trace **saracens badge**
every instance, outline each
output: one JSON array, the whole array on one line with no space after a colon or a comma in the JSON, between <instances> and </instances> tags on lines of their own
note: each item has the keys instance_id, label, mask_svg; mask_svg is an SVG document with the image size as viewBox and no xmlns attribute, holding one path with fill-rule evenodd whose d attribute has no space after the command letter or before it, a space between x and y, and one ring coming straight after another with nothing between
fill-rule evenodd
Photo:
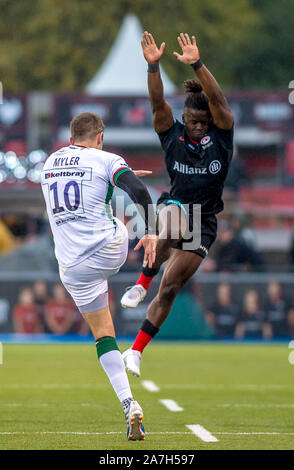
<instances>
[{"instance_id":1,"label":"saracens badge","mask_svg":"<svg viewBox=\"0 0 294 470\"><path fill-rule=\"evenodd\" d=\"M211 139L210 136L205 136L200 140L202 141L200 141L202 145L206 145L210 140Z\"/></svg>"}]
</instances>

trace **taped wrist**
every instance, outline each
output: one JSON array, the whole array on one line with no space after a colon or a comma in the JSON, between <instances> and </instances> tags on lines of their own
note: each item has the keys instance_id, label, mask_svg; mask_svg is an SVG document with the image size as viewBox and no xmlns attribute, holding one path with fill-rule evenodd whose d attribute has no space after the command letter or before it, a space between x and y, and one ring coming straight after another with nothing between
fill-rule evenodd
<instances>
[{"instance_id":1,"label":"taped wrist","mask_svg":"<svg viewBox=\"0 0 294 470\"><path fill-rule=\"evenodd\" d=\"M196 71L202 67L203 65L202 60L201 62L200 57L197 61L192 64L191 65L192 68Z\"/></svg>"},{"instance_id":2,"label":"taped wrist","mask_svg":"<svg viewBox=\"0 0 294 470\"><path fill-rule=\"evenodd\" d=\"M148 67L147 71L150 73L155 73L159 71L159 62L154 62L156 63L148 63Z\"/></svg>"}]
</instances>

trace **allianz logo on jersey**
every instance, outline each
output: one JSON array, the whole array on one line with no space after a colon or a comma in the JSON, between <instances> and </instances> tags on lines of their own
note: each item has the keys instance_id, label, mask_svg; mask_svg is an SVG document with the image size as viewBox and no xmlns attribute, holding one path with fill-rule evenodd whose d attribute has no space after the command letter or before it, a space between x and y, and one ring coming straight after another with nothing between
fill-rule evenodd
<instances>
[{"instance_id":1,"label":"allianz logo on jersey","mask_svg":"<svg viewBox=\"0 0 294 470\"><path fill-rule=\"evenodd\" d=\"M81 178L85 175L85 171L71 171L68 170L64 171L59 171L55 172L45 173L45 179L51 178L62 177L81 177Z\"/></svg>"},{"instance_id":2,"label":"allianz logo on jersey","mask_svg":"<svg viewBox=\"0 0 294 470\"><path fill-rule=\"evenodd\" d=\"M214 174L218 173L221 169L221 164L219 160L215 160L210 163L210 164L208 169L207 168L191 167L185 164L181 163L177 161L174 162L173 170L177 171L184 174L208 174L208 171L212 174Z\"/></svg>"}]
</instances>

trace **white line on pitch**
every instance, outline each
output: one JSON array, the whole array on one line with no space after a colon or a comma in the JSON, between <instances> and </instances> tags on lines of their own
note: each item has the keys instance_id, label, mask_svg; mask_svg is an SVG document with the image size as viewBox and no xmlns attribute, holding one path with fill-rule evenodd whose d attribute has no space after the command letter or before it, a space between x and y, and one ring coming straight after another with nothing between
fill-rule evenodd
<instances>
[{"instance_id":1,"label":"white line on pitch","mask_svg":"<svg viewBox=\"0 0 294 470\"><path fill-rule=\"evenodd\" d=\"M279 391L290 390L292 391L293 387L291 384L287 385L275 384L233 384L161 384L160 389L195 390L211 391L220 390L255 391L259 392L270 391ZM109 389L109 383L102 384L96 383L84 384L74 383L70 384L64 383L54 384L34 383L36 384L18 383L10 383L5 384L1 383L1 388L16 389L28 388L35 389L33 388L42 389ZM139 388L142 386L140 382L132 385L132 388Z\"/></svg>"},{"instance_id":2,"label":"white line on pitch","mask_svg":"<svg viewBox=\"0 0 294 470\"><path fill-rule=\"evenodd\" d=\"M159 388L153 381L149 380L144 380L141 382L143 387L147 390L151 392L159 392L160 390Z\"/></svg>"},{"instance_id":3,"label":"white line on pitch","mask_svg":"<svg viewBox=\"0 0 294 470\"><path fill-rule=\"evenodd\" d=\"M55 403L19 403L21 402L2 403L0 401L0 408L9 407L13 408L14 407L30 408L45 407L57 407L55 406L62 407L101 407L104 405L97 403L61 403L63 402ZM221 408L245 408L262 409L266 408L273 409L271 408L284 409L294 409L294 404L217 404L216 407ZM154 390L150 388L149 390L153 392L160 391L154 388ZM212 405L206 405L210 407ZM202 407L205 405L201 405Z\"/></svg>"},{"instance_id":4,"label":"white line on pitch","mask_svg":"<svg viewBox=\"0 0 294 470\"><path fill-rule=\"evenodd\" d=\"M197 424L198 425L187 425L185 426L189 429L202 440L206 442L216 442L219 440L215 437L208 431L203 427L202 426Z\"/></svg>"},{"instance_id":5,"label":"white line on pitch","mask_svg":"<svg viewBox=\"0 0 294 470\"><path fill-rule=\"evenodd\" d=\"M228 435L292 435L293 437L294 433L288 432L214 432L215 434Z\"/></svg>"},{"instance_id":6,"label":"white line on pitch","mask_svg":"<svg viewBox=\"0 0 294 470\"><path fill-rule=\"evenodd\" d=\"M212 391L219 390L223 390L228 391L226 390L247 391L258 391L262 392L266 391L270 391L292 390L293 386L291 384L287 385L277 384L204 384L196 383L194 384L167 384L161 385L162 389L167 389L190 390L200 390L207 391L214 390Z\"/></svg>"},{"instance_id":7,"label":"white line on pitch","mask_svg":"<svg viewBox=\"0 0 294 470\"><path fill-rule=\"evenodd\" d=\"M30 407L28 408L35 407L57 407L55 406L62 407L99 407L103 406L101 404L85 403L34 403L0 403L0 407L23 407L21 408Z\"/></svg>"},{"instance_id":8,"label":"white line on pitch","mask_svg":"<svg viewBox=\"0 0 294 470\"><path fill-rule=\"evenodd\" d=\"M27 431L15 431L11 432L7 431L2 431L4 432L0 432L0 435L45 435L49 434L64 435L103 435L120 434L124 434L126 433L120 431L98 432L78 432L56 431L31 431L33 432ZM167 434L176 435L191 435L191 433L189 432L173 432L166 431L164 432L148 432L148 435L163 435Z\"/></svg>"},{"instance_id":9,"label":"white line on pitch","mask_svg":"<svg viewBox=\"0 0 294 470\"><path fill-rule=\"evenodd\" d=\"M178 412L183 411L183 408L178 405L174 400L168 399L163 399L159 400L166 408L173 412Z\"/></svg>"},{"instance_id":10,"label":"white line on pitch","mask_svg":"<svg viewBox=\"0 0 294 470\"><path fill-rule=\"evenodd\" d=\"M220 404L216 405L217 407L230 408L234 407L237 408L294 408L294 404L254 404L247 403L243 404Z\"/></svg>"},{"instance_id":11,"label":"white line on pitch","mask_svg":"<svg viewBox=\"0 0 294 470\"><path fill-rule=\"evenodd\" d=\"M48 434L65 435L101 435L122 434L126 434L121 431L97 432L78 432L56 431L38 431L40 432L35 431L29 432L31 431L15 431L11 432L7 431L0 431L0 435L44 435ZM223 435L281 435L285 435L294 436L294 433L288 432L214 432L214 434ZM191 435L191 432L172 432L167 431L163 432L148 432L148 435Z\"/></svg>"}]
</instances>

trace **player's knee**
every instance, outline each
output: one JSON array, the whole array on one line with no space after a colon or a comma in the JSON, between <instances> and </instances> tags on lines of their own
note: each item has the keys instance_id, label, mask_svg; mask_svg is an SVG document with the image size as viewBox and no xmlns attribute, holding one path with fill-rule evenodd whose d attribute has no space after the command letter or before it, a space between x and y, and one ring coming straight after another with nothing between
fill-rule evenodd
<instances>
[{"instance_id":1,"label":"player's knee","mask_svg":"<svg viewBox=\"0 0 294 470\"><path fill-rule=\"evenodd\" d=\"M173 301L181 289L181 283L177 281L165 285L162 289L159 295L159 300L160 304L164 305L173 302Z\"/></svg>"}]
</instances>

